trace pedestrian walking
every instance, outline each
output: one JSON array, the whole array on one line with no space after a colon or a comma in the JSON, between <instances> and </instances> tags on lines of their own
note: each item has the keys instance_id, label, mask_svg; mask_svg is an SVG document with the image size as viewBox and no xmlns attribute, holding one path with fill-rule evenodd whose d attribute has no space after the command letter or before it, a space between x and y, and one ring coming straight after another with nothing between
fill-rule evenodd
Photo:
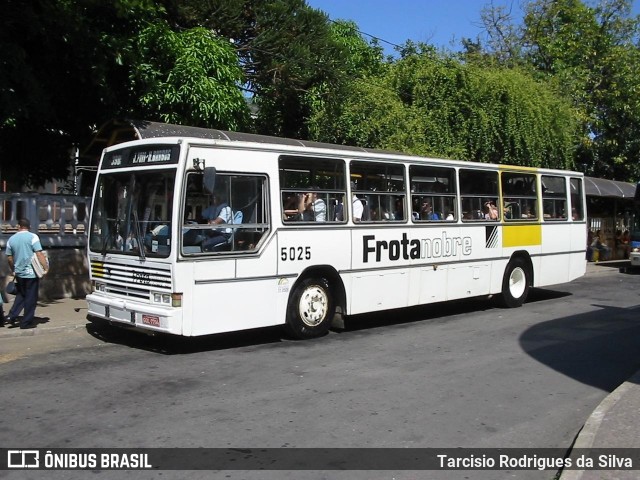
<instances>
[{"instance_id":1,"label":"pedestrian walking","mask_svg":"<svg viewBox=\"0 0 640 480\"><path fill-rule=\"evenodd\" d=\"M24 308L24 314L19 325L21 329L35 328L34 317L38 298L39 286L39 279L32 264L35 259L46 273L49 267L47 259L43 252L39 237L35 234L30 232L30 223L28 219L19 219L19 231L11 236L7 243L6 254L9 265L15 276L16 290L16 296L13 304L6 319L15 328L20 313Z\"/></svg>"}]
</instances>

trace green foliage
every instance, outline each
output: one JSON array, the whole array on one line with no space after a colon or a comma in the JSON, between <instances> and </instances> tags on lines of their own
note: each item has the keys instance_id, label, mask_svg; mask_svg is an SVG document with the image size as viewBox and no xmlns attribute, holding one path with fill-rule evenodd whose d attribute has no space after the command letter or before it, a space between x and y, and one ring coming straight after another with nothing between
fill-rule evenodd
<instances>
[{"instance_id":1,"label":"green foliage","mask_svg":"<svg viewBox=\"0 0 640 480\"><path fill-rule=\"evenodd\" d=\"M132 65L132 77L145 118L159 118L166 122L198 126L237 129L245 127L248 123L248 109L239 88L243 76L233 47L227 40L217 37L204 28L197 27L181 32L172 31L167 24L158 22L145 28L136 40L134 50L139 62Z\"/></svg>"},{"instance_id":2,"label":"green foliage","mask_svg":"<svg viewBox=\"0 0 640 480\"><path fill-rule=\"evenodd\" d=\"M451 57L441 56L431 50L418 48L422 53L405 52L405 57L389 68L385 74L375 79L370 77L357 80L348 87L351 94L343 99L340 110L318 111L312 119L315 137L322 140L378 148L399 150L418 154L478 161L544 167L571 168L577 121L573 109L547 86L536 81L520 70L481 67L463 63Z\"/></svg>"},{"instance_id":3,"label":"green foliage","mask_svg":"<svg viewBox=\"0 0 640 480\"><path fill-rule=\"evenodd\" d=\"M310 121L312 137L319 141L416 153L427 153L423 143L415 139L420 137L420 121L400 100L396 95L390 95L390 88L385 79L355 79L349 86L349 95L344 95L339 109L316 111Z\"/></svg>"},{"instance_id":4,"label":"green foliage","mask_svg":"<svg viewBox=\"0 0 640 480\"><path fill-rule=\"evenodd\" d=\"M308 134L306 125L310 112L308 97L309 92L324 85L335 85L340 77L340 67L343 57L341 49L333 40L326 15L319 11L309 8L303 0L278 0L264 3L260 10L256 9L255 37L252 43L252 64L257 66L252 77L255 100L260 109L256 124L257 132L282 136L307 138Z\"/></svg>"},{"instance_id":5,"label":"green foliage","mask_svg":"<svg viewBox=\"0 0 640 480\"><path fill-rule=\"evenodd\" d=\"M523 22L517 25L507 9L486 7L481 14L489 35L488 42L465 40L465 53L458 56L437 52L433 46L408 41L400 50L400 60L384 59L380 46L363 38L354 22L332 21L302 0L61 0L0 1L3 28L0 32L0 173L10 186L39 185L48 179L66 177L70 167L69 148L86 145L96 127L112 118L129 117L264 133L465 159L527 165L581 168L594 175L627 180L640 179L640 86L639 19L630 17L630 0L601 0L597 4L574 0L535 0L527 2ZM250 91L260 112L252 125L242 90Z\"/></svg>"},{"instance_id":6,"label":"green foliage","mask_svg":"<svg viewBox=\"0 0 640 480\"><path fill-rule=\"evenodd\" d=\"M358 31L358 26L352 21L339 20L331 23L331 35L332 39L342 50L344 54L340 72L344 75L363 77L379 74L383 72L385 65L383 55L383 50L376 41L367 42Z\"/></svg>"},{"instance_id":7,"label":"green foliage","mask_svg":"<svg viewBox=\"0 0 640 480\"><path fill-rule=\"evenodd\" d=\"M596 3L577 0L533 0L526 3L522 29L512 27L512 19L501 17L494 10L494 15L484 18L490 37L489 50L499 62L505 62L502 53L507 42L501 42L500 31L518 32L508 38L516 54L510 58L510 62L528 66L541 78L554 84L563 95L571 101L580 119L580 139L574 151L575 165L590 175L629 181L640 180L640 165L637 160L639 152L640 114L637 97L640 87L640 69L638 47L640 20L631 16L631 0L601 0ZM498 28L485 18L501 18Z\"/></svg>"},{"instance_id":8,"label":"green foliage","mask_svg":"<svg viewBox=\"0 0 640 480\"><path fill-rule=\"evenodd\" d=\"M115 2L105 2L101 0L34 0L27 2L16 0L0 1L0 16L3 20L3 27L0 31L0 165L3 181L7 181L10 189L16 189L24 184L38 186L52 179L66 179L71 165L70 152L71 146L86 144L93 134L92 127L118 115L131 97L127 81L127 72L122 66L130 33L135 32L141 22L154 17L161 12L152 0L119 0ZM22 168L15 168L18 160Z\"/></svg>"},{"instance_id":9,"label":"green foliage","mask_svg":"<svg viewBox=\"0 0 640 480\"><path fill-rule=\"evenodd\" d=\"M375 42L369 43L360 35L354 22L338 21L331 24L332 41L336 44L342 56L342 60L334 69L334 81L325 80L312 87L306 94L306 102L310 111L307 121L309 138L328 142L341 143L350 138L349 143L365 145L358 142L359 135L353 136L353 132L342 138L334 132L348 130L348 123L342 126L330 124L343 112L345 103L353 100L362 85L366 90L366 82L354 85L357 79L363 78L370 78L383 73L388 65L383 59L382 49ZM386 99L382 95L376 98L376 105L368 108L386 107Z\"/></svg>"},{"instance_id":10,"label":"green foliage","mask_svg":"<svg viewBox=\"0 0 640 480\"><path fill-rule=\"evenodd\" d=\"M309 103L317 91L325 91L327 85L335 86L339 83L344 57L342 48L335 42L325 14L308 6L304 0L209 0L205 2L198 0L165 0L172 21L184 27L202 26L216 32L222 37L233 40L244 75L246 89L253 94L253 102L259 107L254 129L260 133L303 138L307 136L306 122L310 111Z\"/></svg>"}]
</instances>

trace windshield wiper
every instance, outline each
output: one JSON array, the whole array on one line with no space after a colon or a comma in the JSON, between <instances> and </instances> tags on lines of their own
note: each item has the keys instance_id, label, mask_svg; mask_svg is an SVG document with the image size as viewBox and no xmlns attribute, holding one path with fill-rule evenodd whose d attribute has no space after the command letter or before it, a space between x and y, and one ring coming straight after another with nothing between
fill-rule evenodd
<instances>
[{"instance_id":1,"label":"windshield wiper","mask_svg":"<svg viewBox=\"0 0 640 480\"><path fill-rule=\"evenodd\" d=\"M136 238L137 238L139 254L141 260L145 260L146 258L144 250L144 246L138 216L137 209L134 209L133 211L135 231Z\"/></svg>"}]
</instances>

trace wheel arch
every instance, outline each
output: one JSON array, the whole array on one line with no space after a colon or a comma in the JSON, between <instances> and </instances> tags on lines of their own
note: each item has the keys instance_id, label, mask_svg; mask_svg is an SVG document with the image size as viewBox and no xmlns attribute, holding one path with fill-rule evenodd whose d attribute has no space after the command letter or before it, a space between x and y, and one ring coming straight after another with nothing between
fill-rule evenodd
<instances>
[{"instance_id":1,"label":"wheel arch","mask_svg":"<svg viewBox=\"0 0 640 480\"><path fill-rule=\"evenodd\" d=\"M528 275L529 287L534 287L534 277L535 273L532 260L529 253L525 250L520 250L513 252L505 268L505 272L508 266L513 260L517 259L521 259L525 264L528 270Z\"/></svg>"},{"instance_id":2,"label":"wheel arch","mask_svg":"<svg viewBox=\"0 0 640 480\"><path fill-rule=\"evenodd\" d=\"M296 280L291 290L292 292L300 282L307 278L320 277L326 278L329 283L331 291L335 304L336 309L335 314L336 316L344 313L346 308L346 290L342 279L337 271L333 266L324 264L326 265L316 265L308 267L302 271ZM288 300L291 301L291 296Z\"/></svg>"}]
</instances>

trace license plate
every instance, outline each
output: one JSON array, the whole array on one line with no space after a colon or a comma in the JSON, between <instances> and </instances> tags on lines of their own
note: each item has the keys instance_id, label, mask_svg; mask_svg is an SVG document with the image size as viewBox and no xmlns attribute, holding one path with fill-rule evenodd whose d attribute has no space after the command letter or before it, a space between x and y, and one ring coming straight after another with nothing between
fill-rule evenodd
<instances>
[{"instance_id":1,"label":"license plate","mask_svg":"<svg viewBox=\"0 0 640 480\"><path fill-rule=\"evenodd\" d=\"M160 327L160 319L158 316L146 315L142 315L142 323L148 325L158 327Z\"/></svg>"}]
</instances>

